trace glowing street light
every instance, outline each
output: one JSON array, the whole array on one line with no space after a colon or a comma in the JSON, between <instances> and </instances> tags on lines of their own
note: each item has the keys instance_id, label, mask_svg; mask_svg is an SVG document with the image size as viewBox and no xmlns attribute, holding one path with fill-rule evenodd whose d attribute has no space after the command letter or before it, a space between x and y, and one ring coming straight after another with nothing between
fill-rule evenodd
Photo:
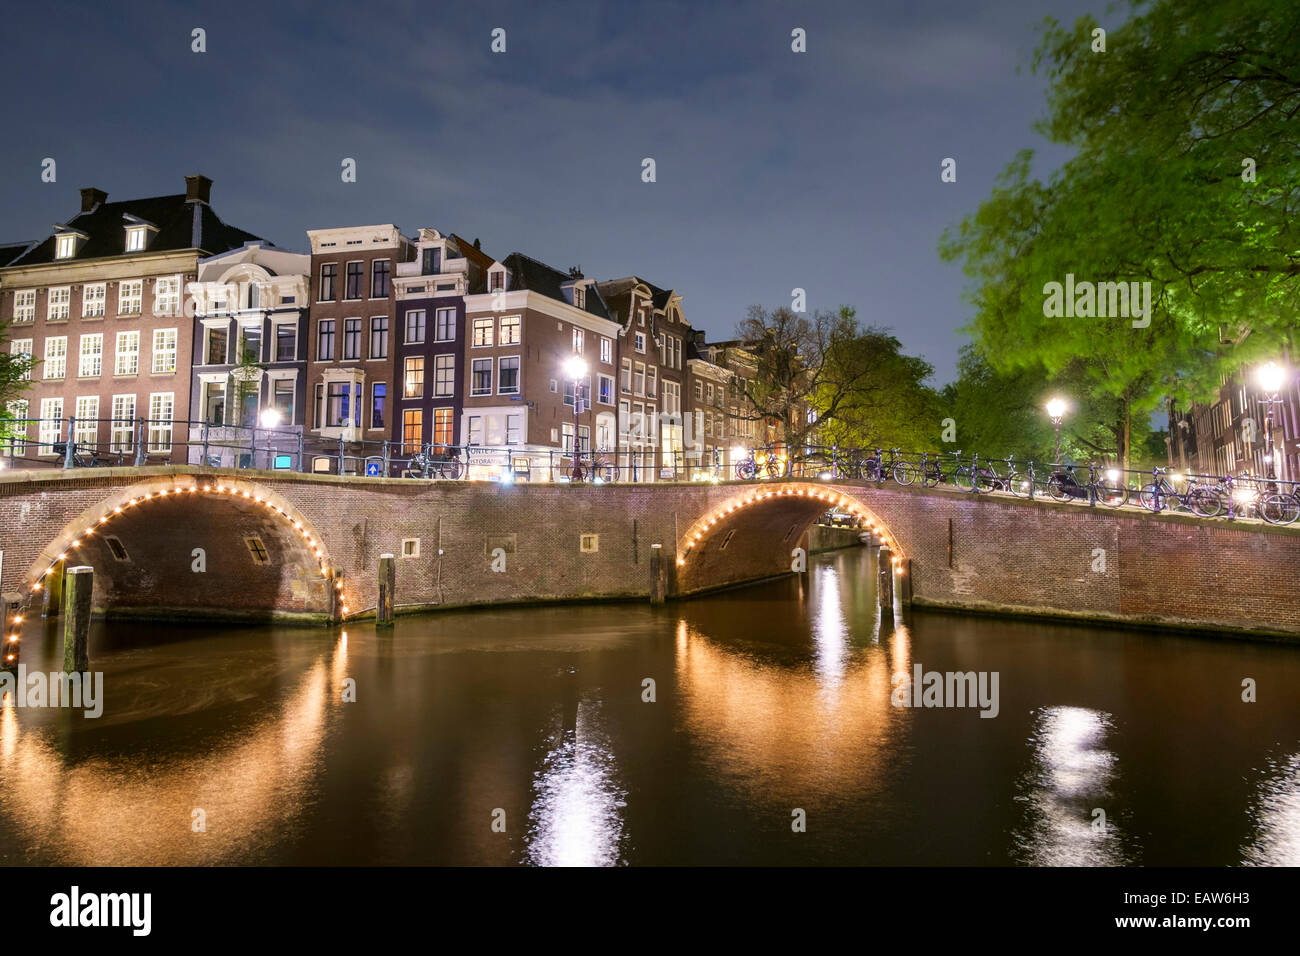
<instances>
[{"instance_id":1,"label":"glowing street light","mask_svg":"<svg viewBox=\"0 0 1300 956\"><path fill-rule=\"evenodd\" d=\"M1275 481L1277 477L1275 463L1273 431L1273 406L1281 402L1280 393L1286 382L1286 370L1272 361L1257 369L1257 381L1264 396L1260 403L1265 405L1265 462L1267 466L1267 476L1270 482Z\"/></svg>"},{"instance_id":2,"label":"glowing street light","mask_svg":"<svg viewBox=\"0 0 1300 956\"><path fill-rule=\"evenodd\" d=\"M1054 397L1046 403L1046 410L1054 426L1055 432L1055 450L1054 455L1056 463L1060 463L1059 443L1061 422L1068 406L1065 401L1058 397Z\"/></svg>"},{"instance_id":3,"label":"glowing street light","mask_svg":"<svg viewBox=\"0 0 1300 956\"><path fill-rule=\"evenodd\" d=\"M277 408L268 408L261 412L259 420L262 427L270 429L277 427L281 422L281 415Z\"/></svg>"},{"instance_id":4,"label":"glowing street light","mask_svg":"<svg viewBox=\"0 0 1300 956\"><path fill-rule=\"evenodd\" d=\"M587 373L587 364L580 356L574 355L565 362L564 373L573 383L574 418L572 482L582 482L581 457L581 448L579 422L583 409L582 386Z\"/></svg>"}]
</instances>

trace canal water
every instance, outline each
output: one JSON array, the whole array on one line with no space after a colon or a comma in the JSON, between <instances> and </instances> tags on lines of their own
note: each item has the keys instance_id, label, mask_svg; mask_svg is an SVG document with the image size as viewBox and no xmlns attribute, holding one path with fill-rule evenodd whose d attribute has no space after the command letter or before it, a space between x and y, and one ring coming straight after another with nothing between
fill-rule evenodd
<instances>
[{"instance_id":1,"label":"canal water","mask_svg":"<svg viewBox=\"0 0 1300 956\"><path fill-rule=\"evenodd\" d=\"M1177 865L1300 864L1300 647L919 611L888 633L879 629L869 552L859 550L814 557L809 574L663 608L617 604L469 611L401 619L387 636L365 623L333 631L268 627L219 629L114 623L92 633L92 666L105 674L103 716L6 704L0 710L0 862L84 864L840 864ZM996 707L895 707L917 669L998 676ZM57 667L55 642L28 633L23 660L29 669ZM1256 702L1241 700L1247 678L1254 682Z\"/></svg>"}]
</instances>

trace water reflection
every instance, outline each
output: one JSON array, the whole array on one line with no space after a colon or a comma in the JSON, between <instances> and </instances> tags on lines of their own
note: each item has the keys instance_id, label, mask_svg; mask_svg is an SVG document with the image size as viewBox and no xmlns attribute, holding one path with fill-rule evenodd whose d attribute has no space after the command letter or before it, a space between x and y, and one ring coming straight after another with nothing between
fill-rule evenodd
<instances>
[{"instance_id":1,"label":"water reflection","mask_svg":"<svg viewBox=\"0 0 1300 956\"><path fill-rule=\"evenodd\" d=\"M542 866L611 866L620 862L624 833L622 816L626 795L616 781L617 769L611 743L601 726L600 705L598 700L586 699L578 702L571 717L567 714L535 777L525 862Z\"/></svg>"},{"instance_id":2,"label":"water reflection","mask_svg":"<svg viewBox=\"0 0 1300 956\"><path fill-rule=\"evenodd\" d=\"M1258 866L1300 866L1300 754L1294 754L1280 761L1271 762L1264 779L1260 781L1255 799L1249 812L1255 831L1254 841L1243 850L1243 864Z\"/></svg>"},{"instance_id":3,"label":"water reflection","mask_svg":"<svg viewBox=\"0 0 1300 956\"><path fill-rule=\"evenodd\" d=\"M13 706L0 709L0 810L41 861L73 865L117 865L132 864L195 865L247 860L264 844L286 837L305 807L305 796L320 771L322 743L326 735L328 706L338 695L342 641L331 664L318 658L280 701L233 743L223 734L214 750L195 745L193 752L170 759L148 760L135 753L107 753L82 759L70 759L66 727L24 726ZM128 715L118 714L116 723L146 723L153 715L145 708ZM201 810L206 832L194 831L195 810ZM113 734L112 721L88 730ZM55 721L84 717L54 713Z\"/></svg>"},{"instance_id":4,"label":"water reflection","mask_svg":"<svg viewBox=\"0 0 1300 956\"><path fill-rule=\"evenodd\" d=\"M1110 715L1083 707L1055 706L1040 709L1031 741L1032 768L1018 784L1016 800L1024 803L1028 822L1014 837L1021 863L1039 866L1109 866L1126 862L1117 827L1108 816L1102 829L1093 813L1099 808L1109 814L1114 811L1110 799L1117 773L1115 756L1105 745L1114 725Z\"/></svg>"}]
</instances>

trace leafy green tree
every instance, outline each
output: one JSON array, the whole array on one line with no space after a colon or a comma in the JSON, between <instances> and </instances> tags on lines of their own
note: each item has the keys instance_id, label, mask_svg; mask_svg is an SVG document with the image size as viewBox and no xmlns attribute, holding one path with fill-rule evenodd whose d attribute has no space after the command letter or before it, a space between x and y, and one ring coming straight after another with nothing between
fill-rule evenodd
<instances>
[{"instance_id":1,"label":"leafy green tree","mask_svg":"<svg viewBox=\"0 0 1300 956\"><path fill-rule=\"evenodd\" d=\"M1085 16L1068 28L1049 18L1032 66L1049 78L1048 111L1036 130L1076 152L1045 184L1031 174L1032 151L1021 151L1003 172L989 199L940 241L941 256L964 263L975 313L969 328L981 352L1000 373L1027 371L1077 383L1079 404L1108 417L1105 427L1087 440L1128 466L1145 440L1149 418L1170 396L1182 402L1208 398L1226 374L1294 343L1294 317L1300 294L1300 247L1293 219L1300 195L1300 152L1295 149L1296 116L1300 113L1300 6L1288 0L1247 0L1229 5L1198 0L1136 0L1129 20L1106 37L1105 52L1094 51L1095 18ZM1064 283L1068 274L1083 282L1151 283L1150 316L1058 318L1047 314L1048 283Z\"/></svg>"},{"instance_id":2,"label":"leafy green tree","mask_svg":"<svg viewBox=\"0 0 1300 956\"><path fill-rule=\"evenodd\" d=\"M7 347L7 326L0 326L0 439L6 439L22 434L23 427L14 425L15 416L12 410L12 403L22 400L23 394L30 386L29 375L36 362L32 357L23 355L12 355ZM29 409L26 417L32 417Z\"/></svg>"}]
</instances>

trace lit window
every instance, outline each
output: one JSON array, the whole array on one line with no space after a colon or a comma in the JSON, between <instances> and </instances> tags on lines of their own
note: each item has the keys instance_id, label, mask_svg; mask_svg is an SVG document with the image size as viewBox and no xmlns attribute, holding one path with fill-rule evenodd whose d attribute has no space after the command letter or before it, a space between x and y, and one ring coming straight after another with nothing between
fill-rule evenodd
<instances>
[{"instance_id":1,"label":"lit window","mask_svg":"<svg viewBox=\"0 0 1300 956\"><path fill-rule=\"evenodd\" d=\"M56 258L62 259L71 257L75 254L76 246L76 236L68 234L56 236Z\"/></svg>"},{"instance_id":2,"label":"lit window","mask_svg":"<svg viewBox=\"0 0 1300 956\"><path fill-rule=\"evenodd\" d=\"M143 287L143 280L127 280L121 282L119 286L119 302L118 311L120 315L139 315L142 309Z\"/></svg>"},{"instance_id":3,"label":"lit window","mask_svg":"<svg viewBox=\"0 0 1300 956\"><path fill-rule=\"evenodd\" d=\"M50 288L48 294L47 317L48 321L68 320L70 311L70 287Z\"/></svg>"},{"instance_id":4,"label":"lit window","mask_svg":"<svg viewBox=\"0 0 1300 956\"><path fill-rule=\"evenodd\" d=\"M102 368L103 334L99 334L81 335L80 340L78 378L97 377L101 374Z\"/></svg>"},{"instance_id":5,"label":"lit window","mask_svg":"<svg viewBox=\"0 0 1300 956\"><path fill-rule=\"evenodd\" d=\"M145 249L146 227L142 226L133 226L126 229L126 252L140 251Z\"/></svg>"},{"instance_id":6,"label":"lit window","mask_svg":"<svg viewBox=\"0 0 1300 956\"><path fill-rule=\"evenodd\" d=\"M473 338L472 343L473 347L489 347L493 345L494 335L494 320L490 318L480 318L473 320Z\"/></svg>"},{"instance_id":7,"label":"lit window","mask_svg":"<svg viewBox=\"0 0 1300 956\"><path fill-rule=\"evenodd\" d=\"M105 316L106 286L102 283L84 286L82 295L83 317L101 317Z\"/></svg>"},{"instance_id":8,"label":"lit window","mask_svg":"<svg viewBox=\"0 0 1300 956\"><path fill-rule=\"evenodd\" d=\"M176 371L177 329L155 329L153 336L152 365L150 370L155 373L171 373ZM170 438L167 445L170 447Z\"/></svg>"},{"instance_id":9,"label":"lit window","mask_svg":"<svg viewBox=\"0 0 1300 956\"><path fill-rule=\"evenodd\" d=\"M45 338L45 352L43 366L43 377L48 380L65 379L66 371L67 337L63 336Z\"/></svg>"},{"instance_id":10,"label":"lit window","mask_svg":"<svg viewBox=\"0 0 1300 956\"><path fill-rule=\"evenodd\" d=\"M36 308L36 290L21 290L15 292L14 301L14 321L18 323L34 321Z\"/></svg>"},{"instance_id":11,"label":"lit window","mask_svg":"<svg viewBox=\"0 0 1300 956\"><path fill-rule=\"evenodd\" d=\"M500 326L499 345L518 345L521 340L521 317L517 315L501 317Z\"/></svg>"}]
</instances>

